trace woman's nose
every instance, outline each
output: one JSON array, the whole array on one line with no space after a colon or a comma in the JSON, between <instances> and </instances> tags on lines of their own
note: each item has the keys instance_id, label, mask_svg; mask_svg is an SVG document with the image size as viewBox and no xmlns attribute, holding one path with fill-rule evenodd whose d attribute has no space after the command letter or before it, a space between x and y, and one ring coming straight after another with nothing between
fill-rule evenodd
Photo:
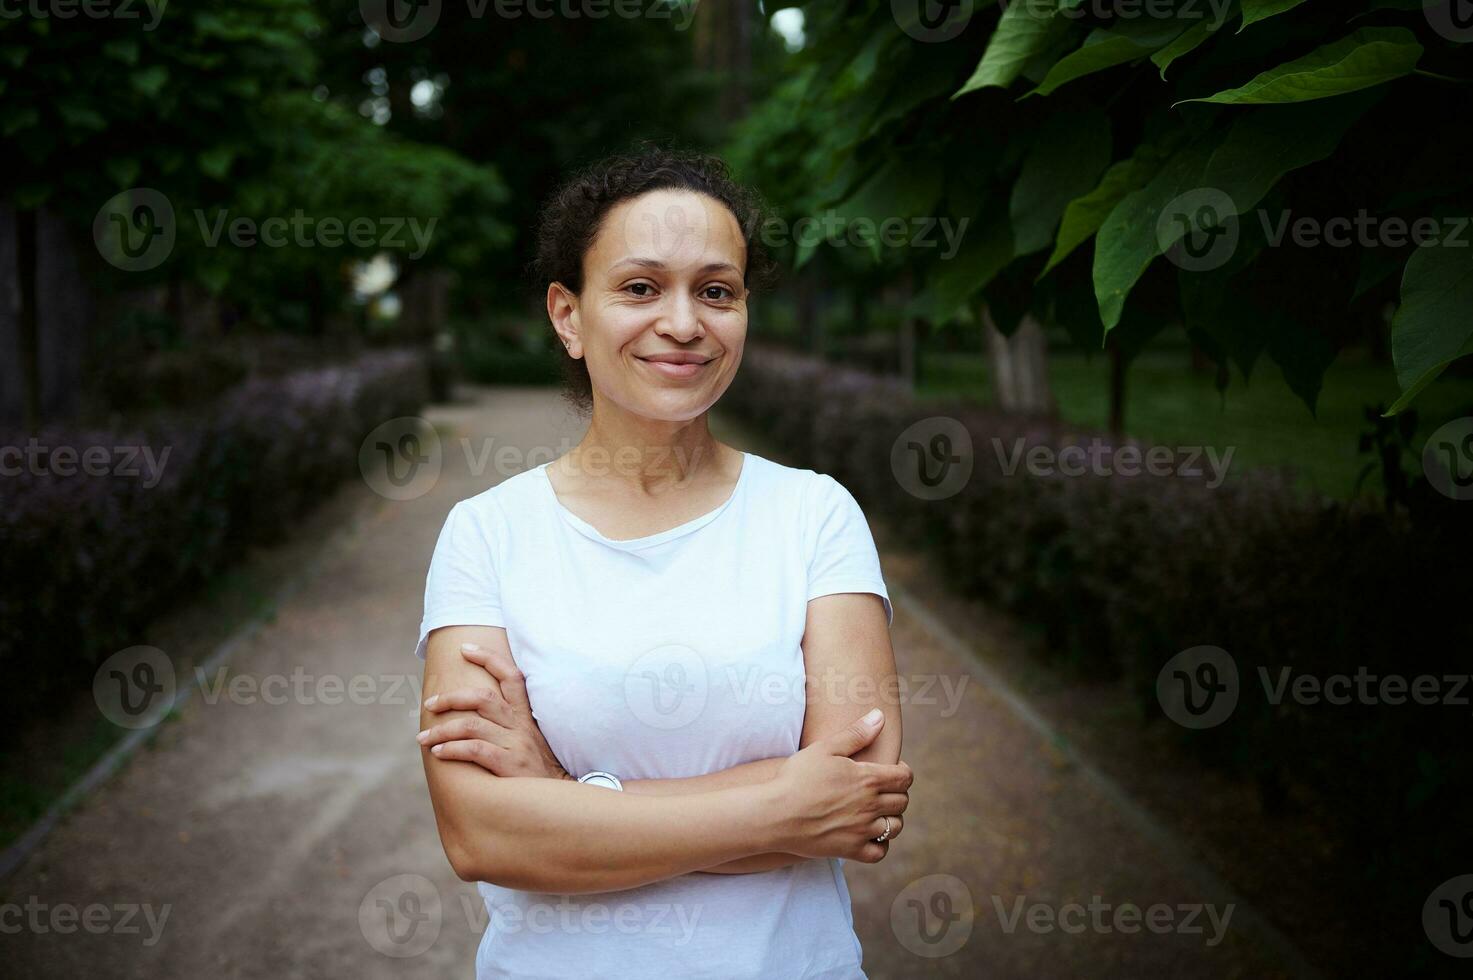
<instances>
[{"instance_id":1,"label":"woman's nose","mask_svg":"<svg viewBox=\"0 0 1473 980\"><path fill-rule=\"evenodd\" d=\"M672 299L671 304L664 315L656 323L657 332L661 332L680 342L685 342L700 336L704 332L700 320L698 307L690 297L677 294Z\"/></svg>"}]
</instances>

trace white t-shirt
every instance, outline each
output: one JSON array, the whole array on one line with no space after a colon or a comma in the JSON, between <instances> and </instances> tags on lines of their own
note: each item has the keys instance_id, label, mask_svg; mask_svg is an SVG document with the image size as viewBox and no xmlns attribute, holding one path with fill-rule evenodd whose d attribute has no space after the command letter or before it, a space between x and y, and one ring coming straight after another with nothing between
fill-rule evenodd
<instances>
[{"instance_id":1,"label":"white t-shirt","mask_svg":"<svg viewBox=\"0 0 1473 980\"><path fill-rule=\"evenodd\" d=\"M428 574L417 656L424 658L427 633L450 624L504 626L539 727L562 765L573 775L604 769L626 779L691 777L798 751L804 716L804 663L801 645L808 599L832 593L869 592L882 596L888 621L893 613L868 524L851 494L833 478L747 453L736 486L722 506L675 528L637 539L611 540L562 506L542 464L454 506L442 530ZM745 875L689 874L631 889L590 895L539 894L479 883L490 920L477 954L477 978L711 978L765 980L862 980L861 956L840 861L831 858Z\"/></svg>"}]
</instances>

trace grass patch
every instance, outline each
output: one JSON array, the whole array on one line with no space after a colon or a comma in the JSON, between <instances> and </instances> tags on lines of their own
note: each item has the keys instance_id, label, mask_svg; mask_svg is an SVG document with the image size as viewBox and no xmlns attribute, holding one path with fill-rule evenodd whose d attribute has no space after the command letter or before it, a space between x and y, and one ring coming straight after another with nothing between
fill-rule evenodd
<instances>
[{"instance_id":1,"label":"grass patch","mask_svg":"<svg viewBox=\"0 0 1473 980\"><path fill-rule=\"evenodd\" d=\"M1275 364L1263 360L1247 380L1234 368L1226 394L1217 393L1212 372L1193 373L1186 350L1158 349L1146 351L1132 363L1127 375L1125 425L1127 434L1148 443L1175 446L1235 447L1231 475L1256 467L1290 467L1304 487L1342 500L1353 496L1358 473L1371 458L1358 452L1358 436L1367 427L1362 412L1367 405L1389 406L1400 393L1390 366L1345 354L1327 373L1314 415L1290 389ZM1108 357L1068 350L1050 353L1050 376L1062 419L1074 424L1102 429L1108 424ZM921 397L965 397L988 403L992 397L984 354L944 352L921 355ZM1414 406L1420 417L1417 440L1424 439L1446 421L1473 413L1473 379L1444 378L1426 390ZM1372 475L1361 492L1374 492L1380 481Z\"/></svg>"}]
</instances>

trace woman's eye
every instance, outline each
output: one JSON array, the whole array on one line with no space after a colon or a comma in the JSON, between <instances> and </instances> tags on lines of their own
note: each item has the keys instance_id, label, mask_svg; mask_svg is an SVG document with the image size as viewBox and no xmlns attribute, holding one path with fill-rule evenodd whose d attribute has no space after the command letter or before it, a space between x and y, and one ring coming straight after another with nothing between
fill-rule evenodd
<instances>
[{"instance_id":1,"label":"woman's eye","mask_svg":"<svg viewBox=\"0 0 1473 980\"><path fill-rule=\"evenodd\" d=\"M627 290L635 291L634 295L642 297L651 295L653 287L649 283L638 282L633 283L626 287Z\"/></svg>"},{"instance_id":2,"label":"woman's eye","mask_svg":"<svg viewBox=\"0 0 1473 980\"><path fill-rule=\"evenodd\" d=\"M732 298L735 294L724 286L712 285L707 287L702 291L706 299L711 300L720 300Z\"/></svg>"}]
</instances>

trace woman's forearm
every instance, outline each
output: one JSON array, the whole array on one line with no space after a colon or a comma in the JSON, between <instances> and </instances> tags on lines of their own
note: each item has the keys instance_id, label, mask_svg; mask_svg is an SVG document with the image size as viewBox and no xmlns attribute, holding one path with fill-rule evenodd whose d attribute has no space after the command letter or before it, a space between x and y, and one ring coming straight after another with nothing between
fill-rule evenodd
<instances>
[{"instance_id":1,"label":"woman's forearm","mask_svg":"<svg viewBox=\"0 0 1473 980\"><path fill-rule=\"evenodd\" d=\"M565 781L522 777L483 779L466 764L430 759L430 770L464 767L434 775L459 784L451 793L433 795L455 801L453 813L437 811L442 840L457 874L464 880L486 881L521 890L567 894L593 893L631 888L774 850L777 839L777 803L761 785L737 786L700 793L659 797L638 793L622 793Z\"/></svg>"},{"instance_id":2,"label":"woman's forearm","mask_svg":"<svg viewBox=\"0 0 1473 980\"><path fill-rule=\"evenodd\" d=\"M625 791L641 795L660 796L688 795L735 787L748 786L767 781L775 776L784 760L781 756L741 764L720 771L689 777L661 779L633 779L621 781Z\"/></svg>"},{"instance_id":3,"label":"woman's forearm","mask_svg":"<svg viewBox=\"0 0 1473 980\"><path fill-rule=\"evenodd\" d=\"M742 786L748 786L768 780L775 776L784 759L770 758L742 764L717 772L684 778L623 780L624 791L643 795L658 796L686 795ZM797 855L779 851L751 855L699 870L707 873L728 874L744 874L774 870L809 859Z\"/></svg>"}]
</instances>

